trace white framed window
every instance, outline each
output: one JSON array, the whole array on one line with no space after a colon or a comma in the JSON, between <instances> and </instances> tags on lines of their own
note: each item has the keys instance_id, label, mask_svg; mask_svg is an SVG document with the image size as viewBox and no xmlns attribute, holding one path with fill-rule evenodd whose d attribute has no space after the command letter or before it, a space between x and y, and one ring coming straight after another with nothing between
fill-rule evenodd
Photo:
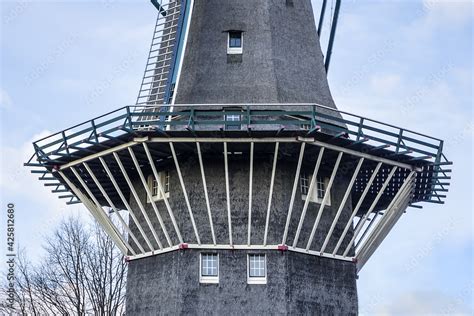
<instances>
[{"instance_id":1,"label":"white framed window","mask_svg":"<svg viewBox=\"0 0 474 316\"><path fill-rule=\"evenodd\" d=\"M228 33L227 50L227 54L242 54L243 52L243 32L241 31L229 31Z\"/></svg>"},{"instance_id":2,"label":"white framed window","mask_svg":"<svg viewBox=\"0 0 474 316\"><path fill-rule=\"evenodd\" d=\"M247 284L267 284L267 275L266 258L266 254L248 254L247 259Z\"/></svg>"},{"instance_id":3,"label":"white framed window","mask_svg":"<svg viewBox=\"0 0 474 316\"><path fill-rule=\"evenodd\" d=\"M200 278L200 283L219 283L219 258L218 254L214 253L200 253L200 273L199 271Z\"/></svg>"},{"instance_id":4,"label":"white framed window","mask_svg":"<svg viewBox=\"0 0 474 316\"><path fill-rule=\"evenodd\" d=\"M300 187L303 201L309 196L310 202L321 203L324 197L329 180L328 178L324 178L320 176L317 177L315 184L313 188L312 192L309 192L309 188L312 177L313 176L303 172L300 176ZM325 205L330 206L331 204L331 195L329 194L328 198Z\"/></svg>"},{"instance_id":5,"label":"white framed window","mask_svg":"<svg viewBox=\"0 0 474 316\"><path fill-rule=\"evenodd\" d=\"M148 178L148 185L152 194L153 201L161 200L165 199L164 198L159 189L157 180L155 179L154 175L150 175ZM165 194L166 198L169 198L170 188L170 176L169 171L162 171L158 173L160 183ZM150 201L148 197L146 202L150 203Z\"/></svg>"}]
</instances>

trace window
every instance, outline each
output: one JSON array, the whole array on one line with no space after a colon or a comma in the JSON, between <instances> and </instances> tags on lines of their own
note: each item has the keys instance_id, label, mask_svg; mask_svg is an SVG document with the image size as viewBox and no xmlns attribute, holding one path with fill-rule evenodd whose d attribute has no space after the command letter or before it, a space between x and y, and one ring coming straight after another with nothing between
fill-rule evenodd
<instances>
[{"instance_id":1,"label":"window","mask_svg":"<svg viewBox=\"0 0 474 316\"><path fill-rule=\"evenodd\" d=\"M223 109L224 113L225 129L228 130L241 130L241 124L242 116L238 113L242 113L242 108L234 108L228 107L230 108L225 108ZM230 114L225 114L228 113Z\"/></svg>"},{"instance_id":2,"label":"window","mask_svg":"<svg viewBox=\"0 0 474 316\"><path fill-rule=\"evenodd\" d=\"M307 174L303 173L300 178L300 183L301 191L302 195L307 195L309 190L309 178Z\"/></svg>"},{"instance_id":3,"label":"window","mask_svg":"<svg viewBox=\"0 0 474 316\"><path fill-rule=\"evenodd\" d=\"M326 185L323 178L321 177L317 177L316 182L316 192L317 198L322 200L324 197L325 191L325 187Z\"/></svg>"},{"instance_id":4,"label":"window","mask_svg":"<svg viewBox=\"0 0 474 316\"><path fill-rule=\"evenodd\" d=\"M219 263L218 254L212 253L200 253L200 283L219 283Z\"/></svg>"},{"instance_id":5,"label":"window","mask_svg":"<svg viewBox=\"0 0 474 316\"><path fill-rule=\"evenodd\" d=\"M312 176L307 174L303 172L300 177L300 187L303 201L307 198L308 194L311 202L321 203L325 195L326 189L328 183L328 179L320 176L317 177L315 185L311 194L309 194L309 189L310 184ZM331 199L330 194L325 204L329 206L331 205Z\"/></svg>"},{"instance_id":6,"label":"window","mask_svg":"<svg viewBox=\"0 0 474 316\"><path fill-rule=\"evenodd\" d=\"M267 284L266 258L266 254L248 254L248 271L247 284Z\"/></svg>"},{"instance_id":7,"label":"window","mask_svg":"<svg viewBox=\"0 0 474 316\"><path fill-rule=\"evenodd\" d=\"M148 179L148 184L152 193L153 201L161 200L165 199L164 198L159 189L158 183L153 175L150 175ZM162 171L158 173L158 178L159 176L161 186L165 194L166 198L169 198L170 180L170 176L169 171ZM150 199L147 199L147 202L150 203Z\"/></svg>"},{"instance_id":8,"label":"window","mask_svg":"<svg viewBox=\"0 0 474 316\"><path fill-rule=\"evenodd\" d=\"M242 48L243 46L243 38L242 34L244 34L240 31L229 31L228 33L228 37L227 54L242 54L243 50Z\"/></svg>"},{"instance_id":9,"label":"window","mask_svg":"<svg viewBox=\"0 0 474 316\"><path fill-rule=\"evenodd\" d=\"M230 32L229 33L229 47L234 48L242 47L242 41L241 32L237 32L234 31Z\"/></svg>"},{"instance_id":10,"label":"window","mask_svg":"<svg viewBox=\"0 0 474 316\"><path fill-rule=\"evenodd\" d=\"M225 115L225 121L228 122L239 122L241 121L241 117L242 116L233 114L231 115ZM241 125L239 124L230 124L226 123L225 125L225 129L228 130L239 130L241 129Z\"/></svg>"}]
</instances>

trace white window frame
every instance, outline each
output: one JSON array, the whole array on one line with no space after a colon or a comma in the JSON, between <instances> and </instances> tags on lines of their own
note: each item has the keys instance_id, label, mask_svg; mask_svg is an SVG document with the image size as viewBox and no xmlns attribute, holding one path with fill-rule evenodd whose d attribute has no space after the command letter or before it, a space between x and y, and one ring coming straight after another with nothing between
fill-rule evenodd
<instances>
[{"instance_id":1,"label":"white window frame","mask_svg":"<svg viewBox=\"0 0 474 316\"><path fill-rule=\"evenodd\" d=\"M155 191L155 186L156 180L153 174L148 177L148 186L152 194L152 198L154 202L155 201L163 200L164 198L158 188L158 186L156 186L156 190ZM169 189L170 179L170 175L169 171L160 171L158 174L163 190L165 193L166 198L169 198L170 194ZM148 196L147 198L147 202L151 204L151 202Z\"/></svg>"},{"instance_id":2,"label":"white window frame","mask_svg":"<svg viewBox=\"0 0 474 316\"><path fill-rule=\"evenodd\" d=\"M235 31L228 31L227 34L227 54L242 54L243 52L243 32L241 31L237 31L237 30ZM230 34L233 33L240 33L240 37L241 43L240 47L230 47Z\"/></svg>"},{"instance_id":3,"label":"white window frame","mask_svg":"<svg viewBox=\"0 0 474 316\"><path fill-rule=\"evenodd\" d=\"M267 282L267 259L266 254L258 253L249 253L251 254L247 254L247 284L266 284ZM264 258L264 269L265 275L262 277L251 277L250 274L250 258L253 256L263 256Z\"/></svg>"},{"instance_id":4,"label":"white window frame","mask_svg":"<svg viewBox=\"0 0 474 316\"><path fill-rule=\"evenodd\" d=\"M315 183L313 189L312 193L310 193L310 202L321 204L328 186L329 180L329 178L325 178L318 176L318 178ZM308 189L309 190L310 183L313 176L303 172L300 176L300 188L301 192L302 200L306 200L308 194L304 194L303 191L303 180L306 175L307 190ZM321 197L318 196L319 186L322 182L324 186L324 190L323 193ZM329 192L329 195L327 200L325 204L327 206L331 206L331 192Z\"/></svg>"},{"instance_id":5,"label":"white window frame","mask_svg":"<svg viewBox=\"0 0 474 316\"><path fill-rule=\"evenodd\" d=\"M205 253L200 253L199 258L199 281L200 283L217 284L219 283L219 276L220 272L219 263L219 254L217 253L211 253L207 252ZM217 276L203 276L202 271L203 255L212 255L217 257Z\"/></svg>"}]
</instances>

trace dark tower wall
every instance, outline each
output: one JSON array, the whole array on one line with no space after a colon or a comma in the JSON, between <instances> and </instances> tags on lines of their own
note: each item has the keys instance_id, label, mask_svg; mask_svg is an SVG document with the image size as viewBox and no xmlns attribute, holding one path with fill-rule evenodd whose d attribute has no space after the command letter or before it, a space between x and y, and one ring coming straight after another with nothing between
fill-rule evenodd
<instances>
[{"instance_id":1,"label":"dark tower wall","mask_svg":"<svg viewBox=\"0 0 474 316\"><path fill-rule=\"evenodd\" d=\"M245 0L196 0L195 4L175 104L231 103L316 103L335 107L329 88L323 63L323 58L315 26L311 0L259 0L255 1ZM229 62L227 54L227 30L243 30L243 47L242 62Z\"/></svg>"},{"instance_id":2,"label":"dark tower wall","mask_svg":"<svg viewBox=\"0 0 474 316\"><path fill-rule=\"evenodd\" d=\"M139 264L130 264L127 288L127 314L134 315L357 315L357 295L354 284L354 271L352 263L288 252L267 251L268 282L264 285L250 285L246 283L246 261L247 251L215 251L219 256L221 277L219 284L199 284L199 252L194 250L185 250L142 259Z\"/></svg>"},{"instance_id":3,"label":"dark tower wall","mask_svg":"<svg viewBox=\"0 0 474 316\"><path fill-rule=\"evenodd\" d=\"M291 252L251 250L191 250L189 248L129 262L127 290L127 310L134 315L177 314L220 314L227 312L233 314L341 314L348 315L357 313L356 267L354 263ZM229 158L229 170L232 223L234 244L242 245L247 243L248 201L248 185L249 165L247 159ZM281 243L296 167L296 159L285 159L278 160L276 172L267 244L277 244ZM204 157L207 183L217 243L228 244L228 231L223 157L218 158L208 155ZM197 158L189 158L189 153L178 158L202 244L212 244L211 234L204 197L200 171L197 167ZM272 165L271 154L255 159L251 244L262 244L267 208ZM196 241L176 171L170 165L170 203L185 241L192 244ZM339 174L331 191L331 206L326 207L310 250L319 250L341 200L348 181L345 174ZM248 285L246 275L247 264L246 257L248 253L267 253L268 284L264 285ZM199 252L219 252L219 285L199 284ZM311 232L320 204L310 202L297 247L304 248ZM290 224L288 244L292 244L304 202L298 185L293 213ZM172 240L177 243L177 238L163 202L157 202ZM336 236L340 235L349 216L351 203L349 200L336 227ZM320 172L325 176L329 176L334 160L327 158ZM302 170L311 171L315 163L313 154ZM165 240L156 218L153 223L161 240ZM143 217L139 215L139 219L146 232L150 235ZM150 204L145 203L147 214L154 214ZM142 190L138 192L142 201L146 201L146 193ZM337 240L331 239L327 249L333 249ZM343 244L343 249L352 236L351 231ZM290 152L289 146L281 148L281 152ZM132 208L138 209L136 203L131 203ZM130 227L140 236L135 226Z\"/></svg>"},{"instance_id":4,"label":"dark tower wall","mask_svg":"<svg viewBox=\"0 0 474 316\"><path fill-rule=\"evenodd\" d=\"M195 0L193 13L179 82L176 91L175 104L284 103L319 103L335 108L328 86L310 0ZM188 314L335 314L348 315L357 313L356 267L354 263L293 252L280 252L276 250L255 251L267 255L267 285L248 285L246 275L247 268L246 255L256 250L194 250L186 249L132 261L129 265L127 289L127 313L135 315ZM276 245L281 243L296 169L299 144L281 145L277 167L267 244ZM247 241L249 165L248 143L240 155L229 155L230 199L234 245L245 245ZM224 173L223 148L207 148L203 145L204 164L217 244L229 244ZM251 242L255 245L263 245L263 240L274 145L267 144L268 149L261 150L262 144L256 144L256 159L254 165L252 228ZM200 171L196 153L176 145L182 173L202 243L207 245L212 242ZM170 202L185 243L197 243L174 165L170 159L168 164L164 164L158 169L170 171ZM326 207L310 250L319 251L348 183L351 172L337 176L331 191L331 207ZM219 284L214 285L199 283L199 253L213 251L219 252ZM241 62L227 56L227 33L230 29L243 31L243 51ZM320 205L310 202L297 247L304 248L308 239ZM287 243L292 244L304 202L298 187ZM350 215L351 209L349 200L335 228L335 235L340 235ZM158 205L171 238L175 242L177 238L163 202ZM317 154L317 150L305 155L304 170L312 174ZM335 160L334 155L323 160L321 171L328 178ZM142 190L140 194L149 215L154 213ZM154 224L162 243L165 239L156 219ZM143 218L138 216L146 232L150 236ZM332 249L337 241L331 239L327 248ZM139 214L137 205L132 199L131 205ZM139 179L135 179L136 187L140 187ZM206 108L221 109L211 105Z\"/></svg>"}]
</instances>

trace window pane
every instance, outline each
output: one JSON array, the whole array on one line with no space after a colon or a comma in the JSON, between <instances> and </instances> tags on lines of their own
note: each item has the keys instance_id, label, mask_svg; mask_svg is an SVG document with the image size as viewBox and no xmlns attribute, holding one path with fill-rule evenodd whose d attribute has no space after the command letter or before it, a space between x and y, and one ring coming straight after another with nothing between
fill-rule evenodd
<instances>
[{"instance_id":1,"label":"window pane","mask_svg":"<svg viewBox=\"0 0 474 316\"><path fill-rule=\"evenodd\" d=\"M249 276L252 277L265 277L265 255L249 255Z\"/></svg>"},{"instance_id":2,"label":"window pane","mask_svg":"<svg viewBox=\"0 0 474 316\"><path fill-rule=\"evenodd\" d=\"M225 115L225 121L230 122L238 122L241 120L241 116L239 115L231 114L233 115ZM240 130L241 128L241 124L226 124L226 129L229 130Z\"/></svg>"},{"instance_id":3,"label":"window pane","mask_svg":"<svg viewBox=\"0 0 474 316\"><path fill-rule=\"evenodd\" d=\"M318 177L317 180L317 196L320 200L321 199L324 197L325 190L325 186L324 179L322 177Z\"/></svg>"},{"instance_id":4,"label":"window pane","mask_svg":"<svg viewBox=\"0 0 474 316\"><path fill-rule=\"evenodd\" d=\"M156 179L153 178L152 183L152 194L153 196L157 196L158 194L158 184L156 180Z\"/></svg>"},{"instance_id":5,"label":"window pane","mask_svg":"<svg viewBox=\"0 0 474 316\"><path fill-rule=\"evenodd\" d=\"M165 171L164 174L163 188L165 193L169 192L169 184L170 178L169 171Z\"/></svg>"},{"instance_id":6,"label":"window pane","mask_svg":"<svg viewBox=\"0 0 474 316\"><path fill-rule=\"evenodd\" d=\"M309 180L308 176L304 173L302 173L300 179L300 183L301 191L302 195L306 195L308 194L309 184Z\"/></svg>"},{"instance_id":7,"label":"window pane","mask_svg":"<svg viewBox=\"0 0 474 316\"><path fill-rule=\"evenodd\" d=\"M242 34L241 32L229 32L229 47L234 48L240 48L242 45L242 40L241 42Z\"/></svg>"},{"instance_id":8,"label":"window pane","mask_svg":"<svg viewBox=\"0 0 474 316\"><path fill-rule=\"evenodd\" d=\"M202 254L201 257L201 265L202 269L201 274L203 276L217 276L218 274L218 255L216 254Z\"/></svg>"},{"instance_id":9,"label":"window pane","mask_svg":"<svg viewBox=\"0 0 474 316\"><path fill-rule=\"evenodd\" d=\"M226 115L226 121L240 121L240 115Z\"/></svg>"},{"instance_id":10,"label":"window pane","mask_svg":"<svg viewBox=\"0 0 474 316\"><path fill-rule=\"evenodd\" d=\"M158 199L163 199L163 197L160 190L159 189L159 185L160 183L162 190L166 193L170 192L169 191L169 182L170 178L169 171L160 171L158 174L159 182L156 180L154 176L151 176L150 191L151 189L152 196Z\"/></svg>"}]
</instances>

